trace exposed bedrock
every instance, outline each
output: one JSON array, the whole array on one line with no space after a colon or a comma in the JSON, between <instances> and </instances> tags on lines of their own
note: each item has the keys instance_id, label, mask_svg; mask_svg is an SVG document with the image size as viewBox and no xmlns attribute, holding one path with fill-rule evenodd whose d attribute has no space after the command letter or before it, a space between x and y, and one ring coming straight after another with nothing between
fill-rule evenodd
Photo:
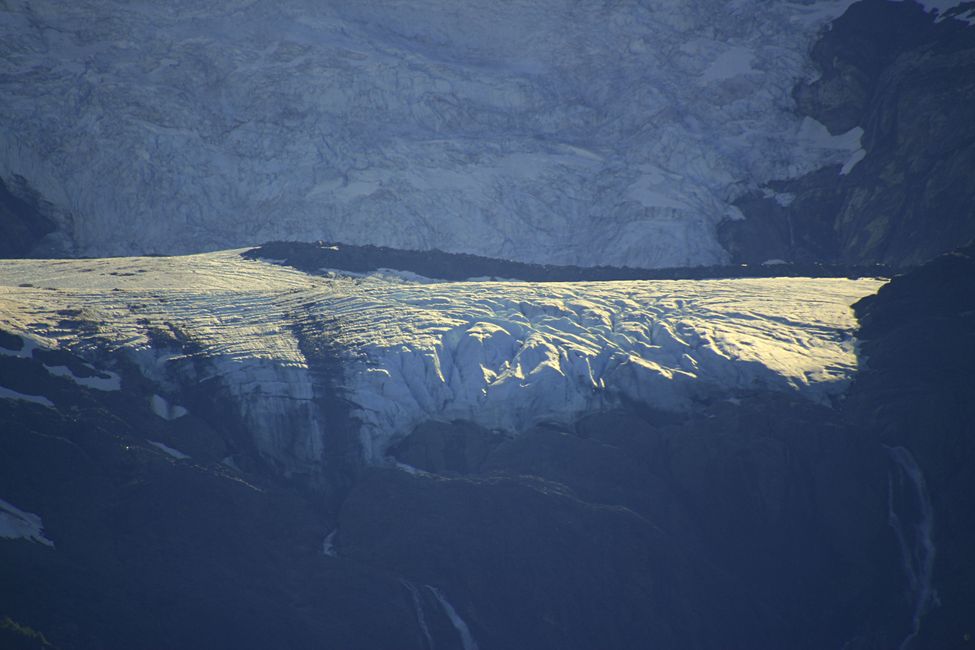
<instances>
[{"instance_id":1,"label":"exposed bedrock","mask_svg":"<svg viewBox=\"0 0 975 650\"><path fill-rule=\"evenodd\" d=\"M0 178L0 257L6 258L26 256L33 252L42 238L56 229L55 222L43 213L41 206L42 202L29 188L22 177L14 177L17 192L12 192L4 181Z\"/></svg>"},{"instance_id":2,"label":"exposed bedrock","mask_svg":"<svg viewBox=\"0 0 975 650\"><path fill-rule=\"evenodd\" d=\"M0 398L0 498L35 517L48 544L10 535L0 508L0 617L18 625L0 625L0 644L5 648L216 648L424 648L408 639L415 617L394 576L322 556L322 536L332 526L319 493L314 499L282 478L236 435L232 409L196 410L208 401L202 393L198 404L180 400L187 413L150 396L160 388L123 369L118 390L104 390L78 384L73 375L51 373L52 359L28 352L25 356L0 355L0 381L20 398ZM58 360L63 367L85 368L87 362L63 352ZM51 645L29 645L28 628L42 634ZM0 338L2 348L25 347L9 334ZM58 408L24 397L43 395Z\"/></svg>"},{"instance_id":3,"label":"exposed bedrock","mask_svg":"<svg viewBox=\"0 0 975 650\"><path fill-rule=\"evenodd\" d=\"M916 645L909 647L924 648L956 647L971 632L975 600L975 521L975 476L971 469L975 463L975 378L975 282L975 244L940 257L915 272L898 279L855 306L860 323L861 352L868 362L853 385L848 403L849 418L856 428L879 436L888 447L908 449L923 475L933 511L932 541L935 552L930 580L933 592L922 617Z\"/></svg>"},{"instance_id":4,"label":"exposed bedrock","mask_svg":"<svg viewBox=\"0 0 975 650\"><path fill-rule=\"evenodd\" d=\"M719 227L722 243L737 261L755 263L770 260L916 265L963 244L975 237L975 124L969 110L975 103L975 27L966 21L927 12L916 3L866 0L854 4L824 32L811 53L822 74L819 79L794 89L798 110L826 125L833 134L862 126L863 159L852 166L824 168L796 179L771 182L767 187L737 200L746 220L725 222Z\"/></svg>"},{"instance_id":5,"label":"exposed bedrock","mask_svg":"<svg viewBox=\"0 0 975 650\"><path fill-rule=\"evenodd\" d=\"M453 597L483 647L538 648L612 648L835 647L867 628L881 648L898 634L884 629L883 618L893 613L908 620L908 610L889 594L899 592L898 551L886 519L886 459L877 446L850 434L831 409L777 396L755 395L736 404L723 401L704 407L690 417L623 411L588 416L571 427L539 427L502 441L465 423L421 427L398 448L398 456L436 474L370 469L362 476L341 510L337 542L340 555L403 572L418 581L437 582Z\"/></svg>"}]
</instances>

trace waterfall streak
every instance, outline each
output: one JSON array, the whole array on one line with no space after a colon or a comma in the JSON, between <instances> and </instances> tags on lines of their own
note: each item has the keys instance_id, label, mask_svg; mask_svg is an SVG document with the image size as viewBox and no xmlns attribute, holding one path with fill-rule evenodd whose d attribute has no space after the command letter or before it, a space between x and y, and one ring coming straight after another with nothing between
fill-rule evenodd
<instances>
[{"instance_id":1,"label":"waterfall streak","mask_svg":"<svg viewBox=\"0 0 975 650\"><path fill-rule=\"evenodd\" d=\"M478 650L478 647L467 625L454 608L446 599L443 593L435 587L427 585L427 589L436 597L445 613L460 636L463 650Z\"/></svg>"},{"instance_id":2,"label":"waterfall streak","mask_svg":"<svg viewBox=\"0 0 975 650\"><path fill-rule=\"evenodd\" d=\"M426 644L426 649L435 650L435 645L425 618L423 605L420 594L415 585L410 582L405 580L400 580L401 584L405 587L410 594L414 607L418 624Z\"/></svg>"},{"instance_id":3,"label":"waterfall streak","mask_svg":"<svg viewBox=\"0 0 975 650\"><path fill-rule=\"evenodd\" d=\"M912 600L912 620L911 633L900 643L899 650L906 650L919 632L922 617L937 603L937 595L932 584L934 562L936 550L933 539L933 510L923 474L910 451L903 447L885 447L895 466L894 470L888 477L888 522L897 539Z\"/></svg>"},{"instance_id":4,"label":"waterfall streak","mask_svg":"<svg viewBox=\"0 0 975 650\"><path fill-rule=\"evenodd\" d=\"M331 557L338 557L334 542L338 531L337 527L325 537L323 541L322 551L324 555Z\"/></svg>"}]
</instances>

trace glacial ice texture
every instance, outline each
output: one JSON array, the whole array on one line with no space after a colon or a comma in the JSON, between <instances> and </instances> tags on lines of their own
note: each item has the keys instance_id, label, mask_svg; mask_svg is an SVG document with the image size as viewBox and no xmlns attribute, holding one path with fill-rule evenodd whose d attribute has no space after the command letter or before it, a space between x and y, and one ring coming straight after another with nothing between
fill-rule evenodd
<instances>
[{"instance_id":1,"label":"glacial ice texture","mask_svg":"<svg viewBox=\"0 0 975 650\"><path fill-rule=\"evenodd\" d=\"M389 275L318 277L266 262L246 260L233 251L172 258L126 258L54 261L0 260L0 327L23 335L34 345L84 350L94 347L127 350L152 374L158 364L180 364L180 360L151 347L150 329L174 326L198 348L194 360L213 372L233 396L263 453L293 468L320 461L328 428L315 406L316 397L329 390L342 390L360 424L363 452L370 461L381 463L389 444L425 420L464 418L489 428L516 432L539 422L568 421L581 414L631 400L674 412L691 408L696 397L763 389L791 392L820 402L842 391L857 365L851 303L879 288L881 280L787 278L542 284L519 282L412 283ZM317 385L302 337L323 341L341 357L343 384L337 387ZM65 328L57 311L81 308L81 319L98 327Z\"/></svg>"},{"instance_id":2,"label":"glacial ice texture","mask_svg":"<svg viewBox=\"0 0 975 650\"><path fill-rule=\"evenodd\" d=\"M790 94L796 82L813 74L807 54L819 29L845 9L850 0L763 2L712 0L604 3L567 0L348 2L297 0L219 0L207 3L86 0L38 0L0 4L0 178L22 177L44 198L61 227L53 244L72 254L100 255L211 250L278 239L317 239L470 252L525 261L650 267L717 263L727 257L716 240L715 223L738 215L729 202L770 179L799 175L827 164L844 165L859 148L858 137L810 139Z\"/></svg>"}]
</instances>

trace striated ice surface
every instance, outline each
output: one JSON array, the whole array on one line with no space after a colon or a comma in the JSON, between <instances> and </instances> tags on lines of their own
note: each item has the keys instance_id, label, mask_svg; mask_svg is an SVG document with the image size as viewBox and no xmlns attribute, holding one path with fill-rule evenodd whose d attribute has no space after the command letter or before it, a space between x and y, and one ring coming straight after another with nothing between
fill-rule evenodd
<instances>
[{"instance_id":1,"label":"striated ice surface","mask_svg":"<svg viewBox=\"0 0 975 650\"><path fill-rule=\"evenodd\" d=\"M590 2L570 0L440 1L215 0L207 3L88 0L36 0L0 3L0 178L23 177L50 205L65 250L87 255L201 251L279 239L317 239L470 252L527 261L648 267L716 263L727 258L714 233L718 220L739 217L730 201L774 178L792 177L829 164L853 166L848 140L810 139L807 125L795 114L792 87L814 73L808 54L819 29L847 8L851 0Z\"/></svg>"},{"instance_id":2,"label":"striated ice surface","mask_svg":"<svg viewBox=\"0 0 975 650\"><path fill-rule=\"evenodd\" d=\"M23 334L31 347L67 347L82 354L99 350L124 350L154 379L186 375L191 382L218 381L237 405L244 423L262 434L254 441L260 451L289 470L299 470L321 459L320 427L306 362L290 329L304 289L318 285L306 275L266 264L241 264L237 252L177 258L132 258L93 260L0 261L0 327ZM190 356L168 348L155 349L150 341L152 330L171 331L174 325L201 349ZM71 318L93 324L94 328L64 328L58 309L78 309L80 314ZM152 400L149 406L166 417L183 415L182 408Z\"/></svg>"},{"instance_id":3,"label":"striated ice surface","mask_svg":"<svg viewBox=\"0 0 975 650\"><path fill-rule=\"evenodd\" d=\"M843 390L856 365L852 303L880 287L880 280L790 278L540 284L521 282L411 283L392 275L317 277L262 261L245 260L233 251L172 258L128 258L54 261L0 260L0 325L46 347L64 346L81 351L95 346L127 350L147 365L180 361L150 347L149 329L173 325L200 348L195 359L203 359L235 398L244 417L259 437L258 448L287 465L318 462L329 427L316 409L315 397L331 387L318 385L305 351L308 336L324 341L342 357L343 391L361 424L362 447L368 460L381 463L388 445L424 420L466 418L489 428L517 431L541 421L564 421L629 399L667 410L691 409L696 397L711 393L766 389L792 392L820 401ZM97 328L66 328L59 324L57 310L76 309Z\"/></svg>"},{"instance_id":4,"label":"striated ice surface","mask_svg":"<svg viewBox=\"0 0 975 650\"><path fill-rule=\"evenodd\" d=\"M407 432L426 418L469 419L491 428L515 431L542 420L567 421L578 415L631 400L667 410L691 409L693 398L712 390L770 389L800 392L817 401L842 390L856 365L851 331L855 325L848 305L880 286L878 281L798 278L541 284L484 282L414 285L362 282L359 295L330 303L327 309L340 323L333 336L354 355L347 386L359 408L368 454L381 455L392 434Z\"/></svg>"}]
</instances>

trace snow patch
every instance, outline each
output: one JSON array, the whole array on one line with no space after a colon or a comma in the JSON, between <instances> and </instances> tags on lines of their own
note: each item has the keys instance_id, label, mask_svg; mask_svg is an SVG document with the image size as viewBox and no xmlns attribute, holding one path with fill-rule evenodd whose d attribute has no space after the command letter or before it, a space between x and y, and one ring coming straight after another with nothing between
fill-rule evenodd
<instances>
[{"instance_id":1,"label":"snow patch","mask_svg":"<svg viewBox=\"0 0 975 650\"><path fill-rule=\"evenodd\" d=\"M800 125L798 138L811 148L826 151L847 152L851 155L861 150L861 140L864 133L862 127L857 126L841 134L832 135L824 124L806 115Z\"/></svg>"},{"instance_id":2,"label":"snow patch","mask_svg":"<svg viewBox=\"0 0 975 650\"><path fill-rule=\"evenodd\" d=\"M150 409L159 417L169 421L178 419L188 414L187 408L177 405L173 405L163 397L157 394L153 394L150 399Z\"/></svg>"},{"instance_id":3,"label":"snow patch","mask_svg":"<svg viewBox=\"0 0 975 650\"><path fill-rule=\"evenodd\" d=\"M330 532L323 540L322 551L323 555L331 557L338 557L334 542L338 531L336 528Z\"/></svg>"},{"instance_id":4,"label":"snow patch","mask_svg":"<svg viewBox=\"0 0 975 650\"><path fill-rule=\"evenodd\" d=\"M21 337L22 343L22 347L18 350L13 350L0 346L0 355L7 356L11 356L19 358L31 358L34 348L35 350L38 346L37 342L29 338Z\"/></svg>"},{"instance_id":5,"label":"snow patch","mask_svg":"<svg viewBox=\"0 0 975 650\"><path fill-rule=\"evenodd\" d=\"M178 460L189 459L190 456L161 442L147 440L148 443L162 451L166 454Z\"/></svg>"},{"instance_id":6,"label":"snow patch","mask_svg":"<svg viewBox=\"0 0 975 650\"><path fill-rule=\"evenodd\" d=\"M916 0L925 10L928 13L937 13L936 22L940 22L949 18L949 11L970 0ZM950 17L954 19L966 22L970 25L975 25L975 8L964 11L954 12Z\"/></svg>"},{"instance_id":7,"label":"snow patch","mask_svg":"<svg viewBox=\"0 0 975 650\"><path fill-rule=\"evenodd\" d=\"M445 597L441 590L433 586L427 585L427 589L431 592L440 604L444 612L457 632L460 638L463 650L478 650L478 646L473 637L467 624Z\"/></svg>"},{"instance_id":8,"label":"snow patch","mask_svg":"<svg viewBox=\"0 0 975 650\"><path fill-rule=\"evenodd\" d=\"M121 389L121 381L119 376L115 373L107 371L96 371L100 374L107 375L106 377L80 377L76 375L66 366L50 366L44 365L45 369L52 375L68 379L81 386L92 389L102 391L117 391ZM87 366L93 370L92 366Z\"/></svg>"},{"instance_id":9,"label":"snow patch","mask_svg":"<svg viewBox=\"0 0 975 650\"><path fill-rule=\"evenodd\" d=\"M0 500L0 538L13 539L24 539L54 548L54 542L44 535L42 518L35 514L23 511L4 500Z\"/></svg>"},{"instance_id":10,"label":"snow patch","mask_svg":"<svg viewBox=\"0 0 975 650\"><path fill-rule=\"evenodd\" d=\"M423 603L418 589L414 584L404 579L399 582L407 589L413 604L418 626L429 650L434 650L435 645L426 620Z\"/></svg>"},{"instance_id":11,"label":"snow patch","mask_svg":"<svg viewBox=\"0 0 975 650\"><path fill-rule=\"evenodd\" d=\"M853 152L850 157L841 168L840 175L848 175L859 162L865 158L867 153L865 149L861 148Z\"/></svg>"},{"instance_id":12,"label":"snow patch","mask_svg":"<svg viewBox=\"0 0 975 650\"><path fill-rule=\"evenodd\" d=\"M763 198L774 200L781 207L787 207L793 203L796 197L795 194L786 192L778 192L769 188L762 188L762 192Z\"/></svg>"},{"instance_id":13,"label":"snow patch","mask_svg":"<svg viewBox=\"0 0 975 650\"><path fill-rule=\"evenodd\" d=\"M50 408L54 408L54 403L48 398L43 396L23 394L8 388L0 386L0 399L9 399L25 401L42 405Z\"/></svg>"}]
</instances>

